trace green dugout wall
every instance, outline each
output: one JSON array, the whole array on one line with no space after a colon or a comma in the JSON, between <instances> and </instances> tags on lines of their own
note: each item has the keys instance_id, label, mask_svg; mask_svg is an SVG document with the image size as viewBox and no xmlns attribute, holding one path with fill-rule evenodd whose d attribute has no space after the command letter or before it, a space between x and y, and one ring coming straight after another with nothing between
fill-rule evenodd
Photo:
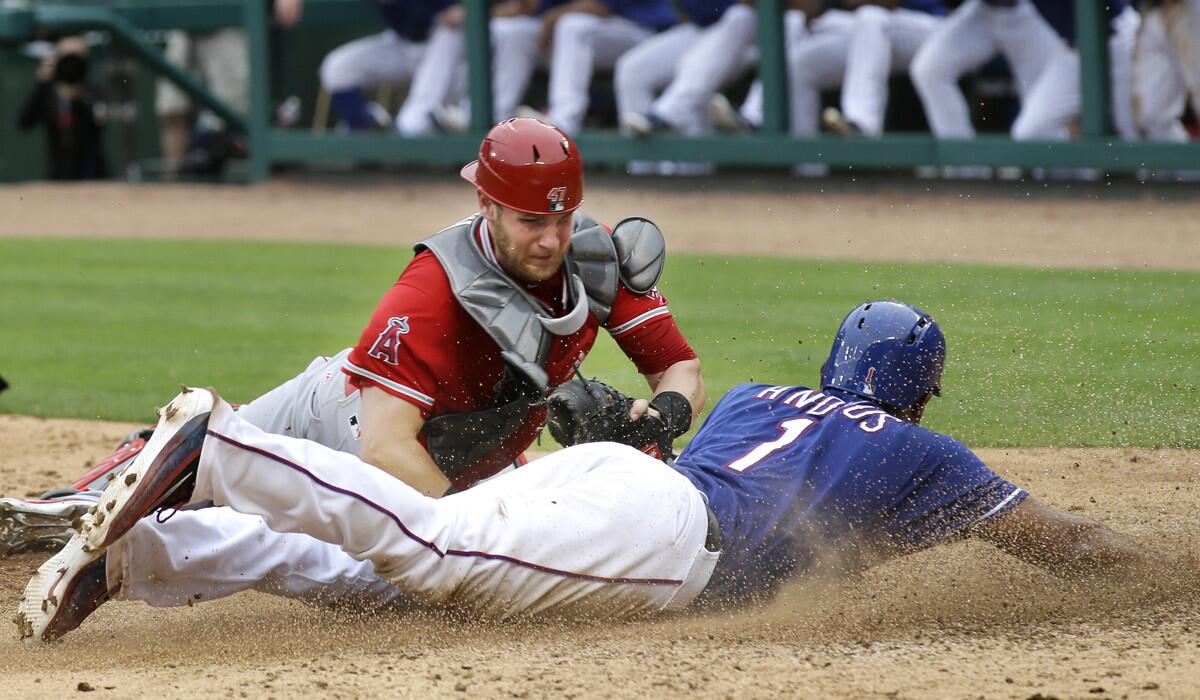
<instances>
[{"instance_id":1,"label":"green dugout wall","mask_svg":"<svg viewBox=\"0 0 1200 700\"><path fill-rule=\"evenodd\" d=\"M272 77L269 73L269 3L265 0L113 0L83 3L16 0L0 0L0 42L13 44L33 38L40 31L106 30L149 70L162 74L249 136L249 179L264 180L274 163L366 162L447 164L471 160L490 121L491 107L490 68L485 0L466 0L472 129L465 134L409 139L382 133L318 133L270 126ZM1088 167L1113 172L1200 168L1200 143L1125 142L1112 135L1109 122L1107 62L1103 0L1075 0L1082 70L1082 135L1068 142L1016 142L1004 136L985 134L971 140L935 140L927 134L890 133L879 139L830 138L794 139L787 135L783 38L779 12L785 0L759 0L760 75L764 83L764 129L754 134L690 138L666 135L631 140L613 131L586 131L576 140L589 163L620 164L634 159L703 161L748 166L783 166L801 162L868 168L975 165L1065 168ZM146 41L146 31L178 28L196 31L243 25L251 41L251 110L246 116L234 113L188 75L165 62L156 46ZM379 26L372 7L363 0L306 0L301 29L330 33L349 27Z\"/></svg>"}]
</instances>

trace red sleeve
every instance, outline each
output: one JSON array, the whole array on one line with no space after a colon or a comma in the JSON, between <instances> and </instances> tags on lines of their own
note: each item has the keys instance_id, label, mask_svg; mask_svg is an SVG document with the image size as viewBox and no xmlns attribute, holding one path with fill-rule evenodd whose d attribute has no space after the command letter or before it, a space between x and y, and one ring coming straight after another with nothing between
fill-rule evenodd
<instances>
[{"instance_id":1,"label":"red sleeve","mask_svg":"<svg viewBox=\"0 0 1200 700\"><path fill-rule=\"evenodd\" d=\"M457 319L447 277L436 259L429 251L416 256L397 281L383 296L350 356L346 372L355 386L373 385L418 406L427 419L437 402L437 380L441 367L439 347L444 348L448 337L455 337Z\"/></svg>"},{"instance_id":2,"label":"red sleeve","mask_svg":"<svg viewBox=\"0 0 1200 700\"><path fill-rule=\"evenodd\" d=\"M662 372L675 363L696 358L696 354L690 346L672 317L666 299L656 288L644 295L634 294L622 284L618 289L618 293L605 327L623 351L634 363L641 374L652 374Z\"/></svg>"}]
</instances>

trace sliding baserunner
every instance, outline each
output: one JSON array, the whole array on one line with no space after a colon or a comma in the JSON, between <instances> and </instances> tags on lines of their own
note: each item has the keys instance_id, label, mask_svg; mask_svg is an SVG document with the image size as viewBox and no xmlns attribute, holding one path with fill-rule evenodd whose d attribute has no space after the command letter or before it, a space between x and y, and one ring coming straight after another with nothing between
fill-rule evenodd
<instances>
[{"instance_id":1,"label":"sliding baserunner","mask_svg":"<svg viewBox=\"0 0 1200 700\"><path fill-rule=\"evenodd\" d=\"M918 426L925 406L940 391L946 344L938 324L920 309L893 300L859 305L844 319L822 371L821 388L745 383L727 393L673 467L618 443L594 443L568 448L447 498L432 499L355 457L311 442L267 433L244 421L210 390L188 389L166 406L154 437L123 478L116 480L64 550L42 566L25 591L17 618L21 636L34 642L52 640L75 628L110 595L174 606L250 588L299 597L331 596L380 601L409 597L428 604L455 606L498 617L540 613L621 616L769 596L785 581L814 571L822 552L836 551L839 564L859 567L960 537L976 537L1065 577L1118 574L1161 564L1152 553L1095 521L1057 511L990 470L960 442ZM259 517L265 523L251 553L238 549L226 555L162 550L156 535L164 528L203 533L230 518ZM230 574L261 559L271 571L239 587L230 584ZM230 508L178 511L159 527L148 515L207 500Z\"/></svg>"}]
</instances>

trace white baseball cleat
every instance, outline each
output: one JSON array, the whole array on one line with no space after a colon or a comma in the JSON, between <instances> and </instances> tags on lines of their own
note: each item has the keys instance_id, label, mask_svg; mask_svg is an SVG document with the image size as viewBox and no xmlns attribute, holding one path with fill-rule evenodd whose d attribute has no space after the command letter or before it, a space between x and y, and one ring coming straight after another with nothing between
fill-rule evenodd
<instances>
[{"instance_id":1,"label":"white baseball cleat","mask_svg":"<svg viewBox=\"0 0 1200 700\"><path fill-rule=\"evenodd\" d=\"M0 498L0 558L24 551L43 549L58 549L65 545L75 533L74 523L96 503L94 498L65 497L45 500L38 499Z\"/></svg>"},{"instance_id":2,"label":"white baseball cleat","mask_svg":"<svg viewBox=\"0 0 1200 700\"><path fill-rule=\"evenodd\" d=\"M27 644L32 645L53 641L75 628L119 588L119 583L110 589L107 581L105 553L85 551L82 537L76 534L63 549L41 566L27 585L19 603L14 621L18 627L21 640Z\"/></svg>"},{"instance_id":3,"label":"white baseball cleat","mask_svg":"<svg viewBox=\"0 0 1200 700\"><path fill-rule=\"evenodd\" d=\"M104 552L142 518L156 511L186 503L191 494L210 415L216 396L212 390L186 388L159 412L160 419L152 437L131 465L105 488L99 503L79 518L79 531L58 554L42 565L27 586L15 619L22 639L32 644L51 641L74 629L120 585L110 587L106 579Z\"/></svg>"},{"instance_id":4,"label":"white baseball cleat","mask_svg":"<svg viewBox=\"0 0 1200 700\"><path fill-rule=\"evenodd\" d=\"M98 552L103 551L130 529L140 519L157 511L186 503L191 496L200 454L207 431L207 423L217 395L212 390L183 387L181 393L159 411L160 419L150 440L132 464L116 479L107 486L94 510L82 518L80 529L85 548Z\"/></svg>"}]
</instances>

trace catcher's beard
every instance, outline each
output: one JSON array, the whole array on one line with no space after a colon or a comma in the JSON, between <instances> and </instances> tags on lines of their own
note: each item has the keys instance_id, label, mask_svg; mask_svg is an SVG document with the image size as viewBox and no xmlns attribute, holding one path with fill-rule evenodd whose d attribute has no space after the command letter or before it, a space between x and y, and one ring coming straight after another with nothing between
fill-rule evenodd
<instances>
[{"instance_id":1,"label":"catcher's beard","mask_svg":"<svg viewBox=\"0 0 1200 700\"><path fill-rule=\"evenodd\" d=\"M522 248L517 242L522 238L529 238L531 232L523 231L515 232L509 229L510 224L520 227L520 224L513 221L505 221L505 218L515 219L515 212L493 203L488 222L493 241L494 251L503 269L514 278L526 283L535 284L543 282L551 278L561 269L569 248L569 235L566 241L559 241L558 249L543 258L535 258L531 254L537 245L536 239L528 241Z\"/></svg>"}]
</instances>

